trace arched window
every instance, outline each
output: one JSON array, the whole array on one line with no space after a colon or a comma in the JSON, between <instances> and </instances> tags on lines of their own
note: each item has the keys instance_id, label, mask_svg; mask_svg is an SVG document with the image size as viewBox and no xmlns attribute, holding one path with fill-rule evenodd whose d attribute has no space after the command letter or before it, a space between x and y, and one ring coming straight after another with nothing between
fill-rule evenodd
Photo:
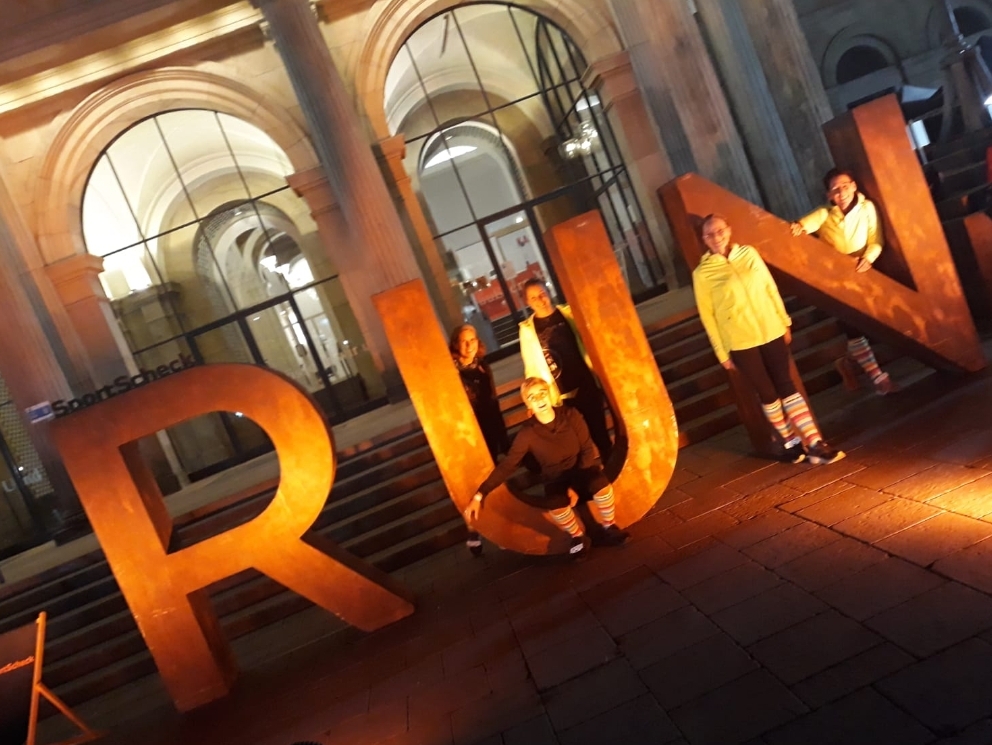
<instances>
[{"instance_id":1,"label":"arched window","mask_svg":"<svg viewBox=\"0 0 992 745\"><path fill-rule=\"evenodd\" d=\"M581 52L561 29L530 10L501 3L465 4L428 20L409 37L393 61L387 77L384 107L392 131L403 135L407 145L406 168L418 192L448 266L451 283L460 294L465 320L475 325L490 349L516 341L516 325L526 314L521 288L528 278L541 277L555 290L555 280L541 240L546 229L581 212L598 209L604 218L634 295L656 294L666 289L662 270L624 164L598 98L583 87L582 78L587 66Z\"/></svg>"},{"instance_id":2,"label":"arched window","mask_svg":"<svg viewBox=\"0 0 992 745\"><path fill-rule=\"evenodd\" d=\"M379 380L306 204L286 184L293 167L283 151L261 129L233 117L208 110L177 110L157 114L124 131L101 155L89 176L82 204L83 234L88 251L105 259L101 280L137 369L154 370L185 354L199 362L235 362L266 365L295 379L316 397L334 421L369 409L369 392ZM170 435L185 470L193 476L253 455L270 446L258 427L234 413L201 418L181 425Z\"/></svg>"},{"instance_id":3,"label":"arched window","mask_svg":"<svg viewBox=\"0 0 992 745\"><path fill-rule=\"evenodd\" d=\"M843 84L858 79L876 71L889 67L889 61L881 51L872 47L864 45L859 45L847 50L838 61L836 71L837 84Z\"/></svg>"},{"instance_id":4,"label":"arched window","mask_svg":"<svg viewBox=\"0 0 992 745\"><path fill-rule=\"evenodd\" d=\"M986 14L975 8L967 6L961 6L953 10L954 17L962 36L968 37L990 29L992 24Z\"/></svg>"}]
</instances>

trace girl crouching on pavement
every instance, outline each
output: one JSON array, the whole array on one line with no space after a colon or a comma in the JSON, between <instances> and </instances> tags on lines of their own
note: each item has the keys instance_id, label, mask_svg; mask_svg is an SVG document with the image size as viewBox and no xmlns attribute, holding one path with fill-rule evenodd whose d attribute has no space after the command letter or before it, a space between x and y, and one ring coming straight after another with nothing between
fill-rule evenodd
<instances>
[{"instance_id":1,"label":"girl crouching on pavement","mask_svg":"<svg viewBox=\"0 0 992 745\"><path fill-rule=\"evenodd\" d=\"M581 522L571 507L568 492L571 487L581 499L592 499L598 511L604 530L598 540L605 545L621 545L629 536L615 524L615 504L612 486L603 473L599 453L591 439L587 425L579 412L571 407L556 408L552 403L550 388L543 379L532 377L526 379L521 387L521 395L531 416L516 435L508 453L482 483L465 513L471 526L481 513L486 496L510 477L529 452L540 467L539 476L543 486L543 493L535 496L524 493L517 495L522 501L548 513L558 527L571 536L570 554L579 555L588 550L589 542Z\"/></svg>"}]
</instances>

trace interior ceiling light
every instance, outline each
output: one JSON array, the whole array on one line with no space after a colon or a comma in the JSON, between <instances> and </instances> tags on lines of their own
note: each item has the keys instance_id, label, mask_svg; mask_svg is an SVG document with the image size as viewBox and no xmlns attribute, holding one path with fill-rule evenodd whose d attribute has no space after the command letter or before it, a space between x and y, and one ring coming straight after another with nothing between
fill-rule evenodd
<instances>
[{"instance_id":1,"label":"interior ceiling light","mask_svg":"<svg viewBox=\"0 0 992 745\"><path fill-rule=\"evenodd\" d=\"M424 167L425 170L463 155L476 151L478 147L469 145L454 145L441 150L428 160Z\"/></svg>"},{"instance_id":2,"label":"interior ceiling light","mask_svg":"<svg viewBox=\"0 0 992 745\"><path fill-rule=\"evenodd\" d=\"M587 156L591 153L599 146L600 142L599 134L591 122L586 121L581 124L579 130L579 136L563 142L561 146L562 153L566 159L571 159Z\"/></svg>"}]
</instances>

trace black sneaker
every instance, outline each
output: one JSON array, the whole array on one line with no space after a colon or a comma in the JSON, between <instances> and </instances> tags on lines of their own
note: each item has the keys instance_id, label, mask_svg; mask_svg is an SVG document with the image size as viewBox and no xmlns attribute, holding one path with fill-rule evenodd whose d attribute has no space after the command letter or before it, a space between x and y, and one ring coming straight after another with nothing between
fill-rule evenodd
<instances>
[{"instance_id":1,"label":"black sneaker","mask_svg":"<svg viewBox=\"0 0 992 745\"><path fill-rule=\"evenodd\" d=\"M621 529L616 524L608 526L600 532L598 543L603 546L621 546L629 537L629 533Z\"/></svg>"},{"instance_id":2,"label":"black sneaker","mask_svg":"<svg viewBox=\"0 0 992 745\"><path fill-rule=\"evenodd\" d=\"M574 557L585 555L588 550L588 542L586 536L582 535L571 537L571 542L568 554Z\"/></svg>"},{"instance_id":3,"label":"black sneaker","mask_svg":"<svg viewBox=\"0 0 992 745\"><path fill-rule=\"evenodd\" d=\"M483 551L483 545L479 533L470 530L466 543L467 547L473 556L478 557L482 555Z\"/></svg>"},{"instance_id":4,"label":"black sneaker","mask_svg":"<svg viewBox=\"0 0 992 745\"><path fill-rule=\"evenodd\" d=\"M781 457L783 461L794 464L798 464L806 460L807 454L802 442L799 438L794 438L786 443L783 448Z\"/></svg>"},{"instance_id":5,"label":"black sneaker","mask_svg":"<svg viewBox=\"0 0 992 745\"><path fill-rule=\"evenodd\" d=\"M807 456L810 462L815 465L822 465L834 463L847 456L844 452L833 448L824 441L820 440L807 448Z\"/></svg>"}]
</instances>

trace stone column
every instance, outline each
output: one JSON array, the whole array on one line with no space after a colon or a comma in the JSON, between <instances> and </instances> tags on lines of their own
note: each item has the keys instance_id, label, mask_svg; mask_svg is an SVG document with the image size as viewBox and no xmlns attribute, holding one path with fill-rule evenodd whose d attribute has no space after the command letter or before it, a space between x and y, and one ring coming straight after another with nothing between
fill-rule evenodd
<instances>
[{"instance_id":1,"label":"stone column","mask_svg":"<svg viewBox=\"0 0 992 745\"><path fill-rule=\"evenodd\" d=\"M770 90L811 199L815 204L824 200L822 177L833 164L821 127L834 116L819 72L811 53L792 0L739 0L738 4L748 27L766 77L770 84Z\"/></svg>"},{"instance_id":2,"label":"stone column","mask_svg":"<svg viewBox=\"0 0 992 745\"><path fill-rule=\"evenodd\" d=\"M321 165L350 228L351 245L334 255L334 262L341 270L342 282L350 285L349 300L356 303L351 307L366 334L366 342L382 374L392 398L403 396L403 386L381 323L369 299L372 295L420 276L415 257L344 83L333 62L308 0L252 0L264 16L270 34L281 57L309 127L311 137Z\"/></svg>"},{"instance_id":3,"label":"stone column","mask_svg":"<svg viewBox=\"0 0 992 745\"><path fill-rule=\"evenodd\" d=\"M767 208L780 216L793 219L809 211L812 201L781 117L738 0L696 0L697 14L703 26L744 140L756 178Z\"/></svg>"},{"instance_id":4,"label":"stone column","mask_svg":"<svg viewBox=\"0 0 992 745\"><path fill-rule=\"evenodd\" d=\"M15 208L4 185L0 182L0 268L0 315L4 319L0 326L0 371L18 413L37 403L72 398L72 391L43 326L44 314L32 303L30 291L34 283L27 270L22 253L8 219ZM25 424L26 433L40 461L54 494L53 514L39 515L57 535L69 539L85 522L80 504L49 433L49 423Z\"/></svg>"},{"instance_id":5,"label":"stone column","mask_svg":"<svg viewBox=\"0 0 992 745\"><path fill-rule=\"evenodd\" d=\"M350 274L339 271L337 263L330 260L330 256L339 257L345 251L339 251L337 247L347 247L350 241L349 227L321 167L307 171L291 175L287 180L290 186L309 205L327 261L322 270L317 262L313 263L315 276L326 276L331 273L337 273L348 305L353 313L356 306L369 302L370 298L362 293L362 287L354 281ZM385 395L386 391L379 371L368 356L360 355L354 358L357 369L365 383L370 397L375 398ZM367 345L366 329L361 318L355 313L358 329L349 328L349 323L342 323L342 331L354 339L356 329ZM336 310L340 301L325 290L321 290L321 296L326 305ZM317 287L325 289L326 283Z\"/></svg>"},{"instance_id":6,"label":"stone column","mask_svg":"<svg viewBox=\"0 0 992 745\"><path fill-rule=\"evenodd\" d=\"M629 52L634 71L676 175L695 172L753 202L760 202L760 194L727 101L697 24L687 0L610 0L611 7L626 48Z\"/></svg>"},{"instance_id":7,"label":"stone column","mask_svg":"<svg viewBox=\"0 0 992 745\"><path fill-rule=\"evenodd\" d=\"M79 254L47 266L46 272L54 286L68 315L70 322L87 354L90 376L96 390L121 375L135 375L138 371L128 355L126 359L122 352L128 348L99 278L104 266L103 258L88 254ZM189 482L171 442L165 433L158 433L156 443L142 440L141 451L164 491L171 491Z\"/></svg>"},{"instance_id":8,"label":"stone column","mask_svg":"<svg viewBox=\"0 0 992 745\"><path fill-rule=\"evenodd\" d=\"M417 237L421 250L418 258L422 259L421 269L433 302L439 313L445 329L449 330L464 323L458 298L452 288L446 267L421 203L414 190L412 182L404 164L406 146L403 134L379 141L379 148L392 180L396 187L413 231Z\"/></svg>"},{"instance_id":9,"label":"stone column","mask_svg":"<svg viewBox=\"0 0 992 745\"><path fill-rule=\"evenodd\" d=\"M661 263L661 270L670 288L680 285L673 256L673 238L660 202L657 196L658 189L676 176L668 155L662 147L634 73L629 52L623 51L592 63L584 75L584 83L588 89L597 91L605 113L621 148L632 184L640 202L649 231L657 249Z\"/></svg>"}]
</instances>

